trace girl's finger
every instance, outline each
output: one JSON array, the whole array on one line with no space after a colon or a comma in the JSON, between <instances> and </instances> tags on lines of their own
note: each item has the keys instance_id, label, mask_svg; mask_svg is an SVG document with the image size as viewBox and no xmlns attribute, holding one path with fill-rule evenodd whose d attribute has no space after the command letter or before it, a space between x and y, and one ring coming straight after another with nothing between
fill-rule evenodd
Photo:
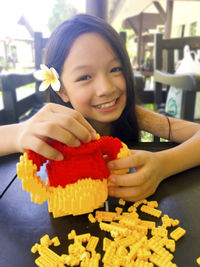
<instances>
[{"instance_id":1,"label":"girl's finger","mask_svg":"<svg viewBox=\"0 0 200 267\"><path fill-rule=\"evenodd\" d=\"M93 130L91 130L92 129L94 129L90 126L90 130L90 132L86 126L85 128L86 124L81 120L78 120L71 116L72 115L67 114L55 113L57 112L51 113L47 112L44 117L45 117L45 120L40 120L40 122L45 122L45 124L48 120L52 125L58 125L66 131L70 132L74 137L82 141L83 142L87 142L93 140L91 139L96 139L96 132ZM85 122L88 124L89 124L87 121ZM65 142L64 142L64 143L68 144Z\"/></svg>"},{"instance_id":2,"label":"girl's finger","mask_svg":"<svg viewBox=\"0 0 200 267\"><path fill-rule=\"evenodd\" d=\"M49 159L55 160L59 160L58 161L63 159L63 155L58 151L49 145L44 141L34 136L31 136L30 140L28 140L32 142L30 143L29 141L27 146L25 143L23 149L24 149L24 153L27 149L30 149L39 154Z\"/></svg>"},{"instance_id":3,"label":"girl's finger","mask_svg":"<svg viewBox=\"0 0 200 267\"><path fill-rule=\"evenodd\" d=\"M68 131L65 130L61 127L57 125L52 124L52 123L47 122L45 123L38 123L37 126L37 133L33 133L33 135L37 136L40 139L45 140L47 137L51 139L56 140L67 145L76 147L80 145L80 141L72 134Z\"/></svg>"},{"instance_id":4,"label":"girl's finger","mask_svg":"<svg viewBox=\"0 0 200 267\"><path fill-rule=\"evenodd\" d=\"M141 187L119 187L112 186L108 187L108 193L111 197L112 196L125 199L130 198L135 199L139 198L139 196L143 195L143 193Z\"/></svg>"},{"instance_id":5,"label":"girl's finger","mask_svg":"<svg viewBox=\"0 0 200 267\"><path fill-rule=\"evenodd\" d=\"M108 168L111 170L121 169L134 167L138 167L142 165L146 162L147 158L147 153L149 153L150 152L142 151L132 151L131 149L131 155L127 157L119 159L118 159L108 162Z\"/></svg>"},{"instance_id":6,"label":"girl's finger","mask_svg":"<svg viewBox=\"0 0 200 267\"><path fill-rule=\"evenodd\" d=\"M69 117L70 116L75 120L79 121L80 124L88 130L90 134L95 135L96 133L95 129L91 126L89 122L83 117L81 113L73 109L65 107L61 105L53 104L53 106L51 104L51 111L54 113L59 113L65 115ZM54 105L56 105L56 109L54 106Z\"/></svg>"},{"instance_id":7,"label":"girl's finger","mask_svg":"<svg viewBox=\"0 0 200 267\"><path fill-rule=\"evenodd\" d=\"M129 173L125 175L123 175L111 174L108 179L108 181L116 185L121 186L127 187L134 186L140 186L145 183L147 175L146 175L144 170L138 170L134 173Z\"/></svg>"},{"instance_id":8,"label":"girl's finger","mask_svg":"<svg viewBox=\"0 0 200 267\"><path fill-rule=\"evenodd\" d=\"M136 201L141 200L153 195L155 193L155 189L154 191L147 189L149 190L146 190L139 195L138 196L124 197L123 199L127 201Z\"/></svg>"}]
</instances>

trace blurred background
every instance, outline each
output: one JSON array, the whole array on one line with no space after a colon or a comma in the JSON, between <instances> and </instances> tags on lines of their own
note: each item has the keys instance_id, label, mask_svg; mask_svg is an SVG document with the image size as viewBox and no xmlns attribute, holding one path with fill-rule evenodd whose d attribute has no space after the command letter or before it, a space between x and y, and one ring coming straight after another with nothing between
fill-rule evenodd
<instances>
[{"instance_id":1,"label":"blurred background","mask_svg":"<svg viewBox=\"0 0 200 267\"><path fill-rule=\"evenodd\" d=\"M35 104L41 103L43 98L38 91L38 83L35 84L32 77L34 70L39 68L40 63L42 62L43 40L48 38L55 28L62 22L79 13L87 13L100 17L113 26L123 39L127 48L132 66L133 72L139 83L136 83L137 92L146 98L141 100L147 108L157 111L159 111L158 103L155 105L156 94L154 68L156 69L155 44L154 38L156 33L161 33L165 39L200 36L200 0L159 0L155 1L149 0L0 0L0 124L4 124L19 121L21 117L26 116L24 112L32 107L35 108ZM194 105L195 95L192 103L188 97L189 106L200 106L200 95L199 93ZM148 133L144 133L142 138L146 141L152 140L153 136ZM174 68L180 58L175 52ZM164 86L164 93L165 97L169 87ZM163 53L163 62L165 66L165 62L166 55ZM198 88L199 83L193 82L195 88ZM193 111L190 111L191 115L193 120ZM176 39L179 44L180 39ZM22 77L24 75L28 77Z\"/></svg>"},{"instance_id":2,"label":"blurred background","mask_svg":"<svg viewBox=\"0 0 200 267\"><path fill-rule=\"evenodd\" d=\"M163 33L166 38L200 35L200 1L162 0L158 1L142 0L106 0L47 0L0 0L0 8L1 12L0 19L0 73L15 72L25 73L35 68L34 59L34 32L42 32L43 37L48 37L58 24L74 15L78 13L90 13L93 4L98 8L103 5L104 10L96 11L98 16L98 13L114 27L126 40L126 44L132 64L134 69L143 69L153 71L153 37L154 33L159 32Z\"/></svg>"}]
</instances>

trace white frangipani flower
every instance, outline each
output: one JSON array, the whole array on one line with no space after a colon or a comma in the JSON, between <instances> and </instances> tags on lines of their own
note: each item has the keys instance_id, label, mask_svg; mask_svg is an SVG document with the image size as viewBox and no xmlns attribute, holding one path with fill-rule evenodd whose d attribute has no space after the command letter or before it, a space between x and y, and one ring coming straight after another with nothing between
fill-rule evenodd
<instances>
[{"instance_id":1,"label":"white frangipani flower","mask_svg":"<svg viewBox=\"0 0 200 267\"><path fill-rule=\"evenodd\" d=\"M43 81L40 86L39 89L39 91L43 91L46 90L51 84L52 89L55 91L59 91L60 89L60 85L59 76L55 69L52 66L50 69L44 65L42 63L40 66L41 70L39 70L34 73L34 77L38 80Z\"/></svg>"}]
</instances>

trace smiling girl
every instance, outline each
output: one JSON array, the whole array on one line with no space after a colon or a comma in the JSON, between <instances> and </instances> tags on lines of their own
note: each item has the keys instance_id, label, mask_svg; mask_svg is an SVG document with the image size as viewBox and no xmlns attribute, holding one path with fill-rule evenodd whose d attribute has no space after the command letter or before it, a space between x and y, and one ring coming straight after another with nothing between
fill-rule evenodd
<instances>
[{"instance_id":1,"label":"smiling girl","mask_svg":"<svg viewBox=\"0 0 200 267\"><path fill-rule=\"evenodd\" d=\"M145 130L157 136L174 141L181 144L171 149L155 153L144 151L132 150L129 157L108 162L110 170L129 168L135 167L136 172L123 175L111 174L109 180L114 184L109 187L109 195L119 197L132 201L144 198L154 193L160 182L169 176L200 164L200 125L195 123L166 117L143 108L135 103L133 75L129 58L122 40L113 28L101 19L87 15L77 15L73 19L64 22L57 28L49 39L45 54L45 65L49 68L54 68L58 73L60 85L55 91L49 86L50 102L35 115L24 123L0 127L0 135L8 137L6 139L0 138L0 155L18 152L23 152L29 149L34 151L47 158L59 161L63 159L63 155L51 146L46 141L50 139L56 140L69 146L76 147L82 142L86 143L96 138L96 132L103 136L112 136L117 137L126 143L131 142L132 144L139 141L140 130Z\"/></svg>"}]
</instances>

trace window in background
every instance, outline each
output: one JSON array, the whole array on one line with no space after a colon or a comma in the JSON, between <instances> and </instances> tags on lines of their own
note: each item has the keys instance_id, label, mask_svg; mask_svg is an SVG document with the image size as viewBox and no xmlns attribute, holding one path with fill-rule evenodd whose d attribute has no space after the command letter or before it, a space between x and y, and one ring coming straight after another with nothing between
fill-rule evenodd
<instances>
[{"instance_id":1,"label":"window in background","mask_svg":"<svg viewBox=\"0 0 200 267\"><path fill-rule=\"evenodd\" d=\"M190 24L189 35L190 36L196 36L197 30L197 22L194 22Z\"/></svg>"}]
</instances>

